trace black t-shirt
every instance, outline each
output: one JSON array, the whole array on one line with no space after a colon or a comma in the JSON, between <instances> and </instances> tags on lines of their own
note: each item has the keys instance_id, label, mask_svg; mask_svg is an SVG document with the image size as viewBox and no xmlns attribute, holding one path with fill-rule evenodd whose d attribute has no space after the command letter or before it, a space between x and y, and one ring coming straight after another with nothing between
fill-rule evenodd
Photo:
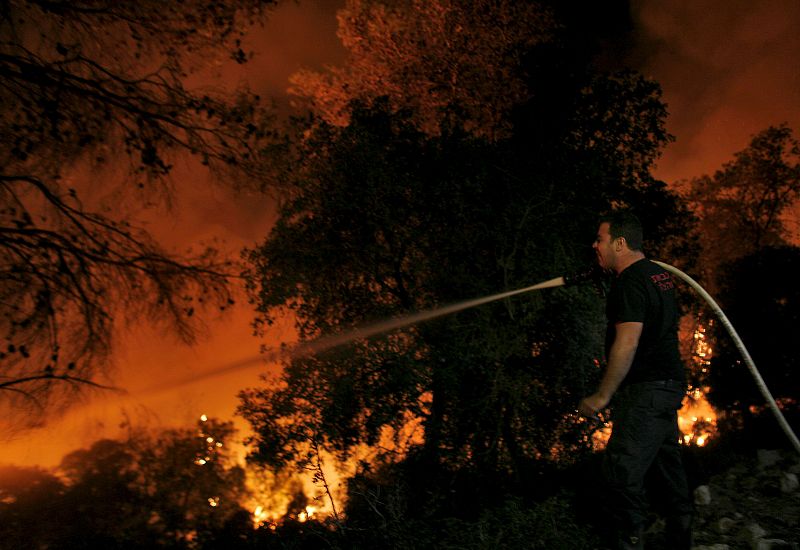
<instances>
[{"instance_id":1,"label":"black t-shirt","mask_svg":"<svg viewBox=\"0 0 800 550\"><path fill-rule=\"evenodd\" d=\"M607 321L606 346L607 355L614 340L616 323L627 322L643 322L643 329L633 363L622 385L638 382L658 380L685 380L684 367L680 356L678 342L678 325L679 315L676 301L674 284L669 272L649 260L641 259L625 269L612 284L606 306Z\"/></svg>"}]
</instances>

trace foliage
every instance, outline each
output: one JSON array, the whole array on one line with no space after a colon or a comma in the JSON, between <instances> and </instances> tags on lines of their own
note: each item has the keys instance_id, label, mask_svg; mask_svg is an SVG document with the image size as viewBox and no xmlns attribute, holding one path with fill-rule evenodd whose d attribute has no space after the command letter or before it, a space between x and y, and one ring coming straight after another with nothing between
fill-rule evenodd
<instances>
[{"instance_id":1,"label":"foliage","mask_svg":"<svg viewBox=\"0 0 800 550\"><path fill-rule=\"evenodd\" d=\"M459 140L429 142L408 125L395 131L387 114L355 113L351 125L335 134L324 159L318 154L327 135L312 145L319 160L308 162L313 184L286 207L264 248L251 254L258 275L259 307L268 323L272 308L287 304L297 315L299 332L305 340L385 317L520 286L568 267L570 261L555 250L550 264L540 265L548 251L538 250L524 238L550 204L539 203L526 184L491 167L501 164L494 150ZM591 351L576 342L574 347L548 346L546 342L558 319L563 330L581 334L576 319L558 313L563 304L591 310L591 305L574 295L562 293L487 307L315 357L298 359L286 368L284 384L248 395L242 407L261 435L260 452L280 461L302 458L304 445L319 437L344 455L361 443L376 445L386 427L399 431L409 417L427 417L428 443L457 463L476 453L498 466L516 455L516 460L550 452L548 442L537 448L505 448L527 439L526 430L553 431L552 422L537 426L532 408L545 408L555 400L572 409L572 400L561 384L548 385L547 379L570 379L576 372L547 368L547 364L563 364L566 354L584 355L584 364L591 364ZM536 313L547 311L550 325L544 328ZM507 419L498 421L496 408L507 410ZM529 219L514 216L527 207ZM453 420L446 426L436 425L446 417ZM530 381L527 389L520 389L520 380ZM533 346L538 355L527 359Z\"/></svg>"},{"instance_id":2,"label":"foliage","mask_svg":"<svg viewBox=\"0 0 800 550\"><path fill-rule=\"evenodd\" d=\"M61 478L37 470L19 469L24 476L6 469L0 483L3 499L0 516L5 541L26 537L26 543L17 547L113 548L213 548L222 539L234 543L238 535L246 535L253 529L248 515L239 505L245 493L243 468L234 465L227 446L235 434L231 424L210 420L198 423L197 429L166 430L153 437L134 432L127 440L99 440L86 449L76 451L64 457L59 469Z\"/></svg>"},{"instance_id":3,"label":"foliage","mask_svg":"<svg viewBox=\"0 0 800 550\"><path fill-rule=\"evenodd\" d=\"M191 154L219 174L239 173L239 178L263 176L256 159L273 136L267 131L270 118L255 96L244 91L232 97L187 89L183 81L201 58L207 61L228 52L241 62L247 60L239 40L240 29L262 15L271 2L260 0L228 2L193 1L176 3L128 1L108 3L17 0L5 3L0 18L0 134L3 145L0 160L0 330L5 341L0 359L0 388L43 399L58 381L91 382L97 366L106 364L112 346L113 310L120 307L129 321L144 316L173 328L178 336L190 342L197 325L193 313L208 303L225 307L229 299L226 279L232 268L210 249L193 257L177 258L167 253L143 231L126 222L125 211L168 197L173 155ZM97 195L108 194L114 202L113 211L99 209Z\"/></svg>"},{"instance_id":4,"label":"foliage","mask_svg":"<svg viewBox=\"0 0 800 550\"><path fill-rule=\"evenodd\" d=\"M370 521L363 523L348 521L345 531L333 532L321 524L312 522L299 525L284 524L264 540L285 548L315 548L323 543L330 548L390 548L399 550L433 548L464 549L472 550L502 548L551 549L573 550L598 548L599 534L578 519L573 508L574 494L562 492L539 502L529 502L517 497L511 497L497 504L485 503L479 517L467 519L455 517L445 517L425 520L412 516L382 516L386 509L375 509Z\"/></svg>"},{"instance_id":5,"label":"foliage","mask_svg":"<svg viewBox=\"0 0 800 550\"><path fill-rule=\"evenodd\" d=\"M470 549L513 548L577 550L595 548L597 543L595 536L586 527L577 522L569 501L571 495L562 494L533 505L523 503L522 499L510 499L497 508L491 508L483 512L479 520L473 523L455 521L447 527L444 547Z\"/></svg>"},{"instance_id":6,"label":"foliage","mask_svg":"<svg viewBox=\"0 0 800 550\"><path fill-rule=\"evenodd\" d=\"M45 541L52 527L41 518L54 518L59 512L59 498L65 488L62 481L51 473L41 469L8 465L10 466L0 466L0 540L4 547L24 550L38 548L33 541Z\"/></svg>"},{"instance_id":7,"label":"foliage","mask_svg":"<svg viewBox=\"0 0 800 550\"><path fill-rule=\"evenodd\" d=\"M800 366L794 344L800 324L800 293L796 279L800 263L800 247L764 247L763 249L725 265L719 301L752 357L767 386L776 399L782 400L788 412L798 408L797 399L800 390ZM732 339L718 327L715 347L709 370L709 400L717 409L749 416L750 407L764 408L766 403Z\"/></svg>"},{"instance_id":8,"label":"foliage","mask_svg":"<svg viewBox=\"0 0 800 550\"><path fill-rule=\"evenodd\" d=\"M670 138L664 128L665 110L658 85L634 73L599 74L573 52L561 34L544 43L538 39L554 32L548 19L540 19L541 28L529 30L537 41L520 47L520 65L495 88L523 81L527 90L504 115L504 136L485 126L475 133L464 118L444 118L435 132L423 126L425 95L409 85L407 103L397 104L391 83L375 83L365 99L359 90L338 89L346 95L347 120L332 120L324 104L300 122L295 160L275 227L262 245L247 252L249 289L259 315L256 326L262 332L287 311L294 316L301 344L414 312L522 287L579 269L592 259L590 245L599 211L613 205L630 205L640 213L655 244L647 252L669 256L693 221L678 198L648 174L661 148ZM540 474L588 455L592 428L573 414L579 399L590 392L601 371L602 302L591 288L566 288L534 293L486 305L368 339L359 339L316 355L289 353L282 376L265 387L243 391L240 412L253 426L251 459L275 467L312 465L316 449L349 460L368 448L374 453L370 464L398 464L399 498L408 502L402 521L419 521L412 529L422 531L438 518L475 518L481 508L526 491L543 497ZM385 34L359 31L358 51L387 63ZM390 4L413 20L421 7L413 3ZM464 27L479 42L490 28ZM420 75L438 62L425 60ZM448 97L456 112L460 99ZM348 503L345 526L354 509ZM507 24L525 26L525 18Z\"/></svg>"},{"instance_id":9,"label":"foliage","mask_svg":"<svg viewBox=\"0 0 800 550\"><path fill-rule=\"evenodd\" d=\"M782 303L792 302L793 289L786 276L787 265L795 261L793 248L786 248L789 232L785 225L786 217L800 197L800 145L787 125L769 127L755 135L745 149L734 154L734 158L711 176L704 175L691 180L685 194L699 221L697 231L702 261L698 266L698 277L706 289L716 297L744 341L759 368L763 370L768 387L785 396L793 396L792 389L797 387L791 376L793 358L787 347L796 331L797 319ZM713 356L706 375L700 374L696 386L711 386L709 399L714 407L725 413L719 423L735 427L745 421L749 425L754 419L749 410L750 405L763 406L764 402L735 345L720 323L710 336ZM701 314L707 318L713 317L710 311Z\"/></svg>"},{"instance_id":10,"label":"foliage","mask_svg":"<svg viewBox=\"0 0 800 550\"><path fill-rule=\"evenodd\" d=\"M473 135L494 139L507 135L510 129L509 115L513 107L530 95L523 70L523 56L527 49L547 39L555 28L550 13L538 3L482 0L467 3L450 0L405 0L398 2L384 2L372 0L349 0L338 14L339 26L338 35L348 52L346 66L329 68L326 72L302 71L292 76L294 94L307 100L312 110L326 122L339 126L347 125L350 119L350 102L355 99L370 105L383 96L387 98L392 111L413 110L413 124L428 135L438 135L449 126L458 125Z\"/></svg>"},{"instance_id":11,"label":"foliage","mask_svg":"<svg viewBox=\"0 0 800 550\"><path fill-rule=\"evenodd\" d=\"M734 160L727 163L712 176L705 175L691 180L687 198L700 219L699 232L703 249L705 274L720 273L723 264L754 253L766 246L778 246L787 244L787 229L784 224L784 215L800 198L800 144L787 125L768 127L753 137L748 147L734 154ZM709 282L715 284L714 276L708 276Z\"/></svg>"},{"instance_id":12,"label":"foliage","mask_svg":"<svg viewBox=\"0 0 800 550\"><path fill-rule=\"evenodd\" d=\"M580 478L585 477L586 461L576 468L540 470L514 488L496 486L492 492L481 486L481 471L463 472L447 480L446 486L428 472L418 453L413 453L401 463L368 466L348 481L347 520L342 535L359 547L424 548L570 548L586 547L594 537L595 528L579 508L582 499L574 490L591 491L587 484L581 485ZM426 495L437 495L439 502L435 507Z\"/></svg>"}]
</instances>

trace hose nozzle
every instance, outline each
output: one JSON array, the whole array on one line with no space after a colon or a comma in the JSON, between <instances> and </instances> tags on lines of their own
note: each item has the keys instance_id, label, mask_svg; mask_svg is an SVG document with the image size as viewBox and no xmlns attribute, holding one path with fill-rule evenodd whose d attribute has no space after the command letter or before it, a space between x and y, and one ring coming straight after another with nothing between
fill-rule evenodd
<instances>
[{"instance_id":1,"label":"hose nozzle","mask_svg":"<svg viewBox=\"0 0 800 550\"><path fill-rule=\"evenodd\" d=\"M566 286L572 286L585 283L592 283L595 288L601 295L605 295L605 288L603 284L606 277L604 270L600 266L595 264L588 268L578 272L563 277Z\"/></svg>"}]
</instances>

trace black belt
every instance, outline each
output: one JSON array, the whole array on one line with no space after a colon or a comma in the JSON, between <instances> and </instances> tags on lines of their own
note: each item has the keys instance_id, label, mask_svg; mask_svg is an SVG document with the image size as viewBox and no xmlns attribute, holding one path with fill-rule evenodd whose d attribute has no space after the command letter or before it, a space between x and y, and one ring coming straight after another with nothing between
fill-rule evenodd
<instances>
[{"instance_id":1,"label":"black belt","mask_svg":"<svg viewBox=\"0 0 800 550\"><path fill-rule=\"evenodd\" d=\"M668 387L672 388L677 387L684 387L686 382L677 380L668 379L666 380L644 381L642 383L650 383L648 384L664 387Z\"/></svg>"},{"instance_id":2,"label":"black belt","mask_svg":"<svg viewBox=\"0 0 800 550\"><path fill-rule=\"evenodd\" d=\"M668 379L664 380L644 380L632 382L623 385L623 387L637 386L642 385L647 385L652 386L679 389L684 389L686 386L686 382L679 380Z\"/></svg>"}]
</instances>

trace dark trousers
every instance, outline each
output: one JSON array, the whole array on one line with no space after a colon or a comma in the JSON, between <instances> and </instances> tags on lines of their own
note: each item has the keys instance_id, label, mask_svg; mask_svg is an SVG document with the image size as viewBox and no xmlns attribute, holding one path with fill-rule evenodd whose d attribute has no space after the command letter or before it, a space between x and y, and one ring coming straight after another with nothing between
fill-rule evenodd
<instances>
[{"instance_id":1,"label":"dark trousers","mask_svg":"<svg viewBox=\"0 0 800 550\"><path fill-rule=\"evenodd\" d=\"M691 544L690 528L692 509L685 469L682 465L677 413L685 393L685 386L675 380L629 384L618 391L612 404L613 430L606 449L603 466L604 475L610 492L610 507L618 534L640 538L646 522L648 505L645 489L645 476L659 484L660 507L667 513L667 537L673 540L674 548L689 548Z\"/></svg>"}]
</instances>

